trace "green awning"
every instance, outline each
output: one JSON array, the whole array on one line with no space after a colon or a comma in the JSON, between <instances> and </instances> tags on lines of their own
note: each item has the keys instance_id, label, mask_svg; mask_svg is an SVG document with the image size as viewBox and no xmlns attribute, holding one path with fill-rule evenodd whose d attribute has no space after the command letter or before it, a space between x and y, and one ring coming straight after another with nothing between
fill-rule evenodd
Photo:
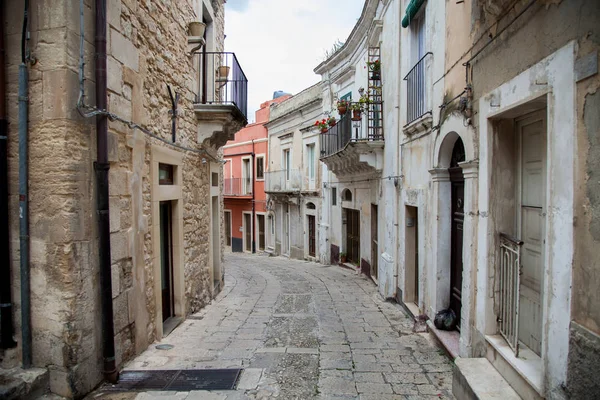
<instances>
[{"instance_id":1,"label":"green awning","mask_svg":"<svg viewBox=\"0 0 600 400\"><path fill-rule=\"evenodd\" d=\"M425 1L426 0L411 0L407 7L406 8L406 13L403 19L402 20L402 26L403 28L407 28L412 20L415 16Z\"/></svg>"}]
</instances>

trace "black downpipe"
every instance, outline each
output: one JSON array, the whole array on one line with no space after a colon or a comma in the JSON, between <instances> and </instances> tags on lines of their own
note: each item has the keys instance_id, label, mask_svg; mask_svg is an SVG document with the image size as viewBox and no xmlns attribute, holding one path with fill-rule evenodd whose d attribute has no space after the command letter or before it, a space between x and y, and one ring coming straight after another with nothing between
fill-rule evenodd
<instances>
[{"instance_id":1,"label":"black downpipe","mask_svg":"<svg viewBox=\"0 0 600 400\"><path fill-rule=\"evenodd\" d=\"M12 279L9 246L8 193L8 163L7 159L8 121L6 111L6 90L4 28L4 1L0 0L0 258L0 348L5 349L16 347L17 344L13 337L13 326L12 303L11 285Z\"/></svg>"},{"instance_id":2,"label":"black downpipe","mask_svg":"<svg viewBox=\"0 0 600 400\"><path fill-rule=\"evenodd\" d=\"M32 364L32 336L31 323L30 274L29 225L28 221L29 213L28 184L29 161L28 152L28 68L29 56L27 46L27 37L29 6L29 1L25 0L24 16L21 45L21 61L19 68L18 100L19 160L19 218L20 240L20 271L21 285L20 289L21 309L22 365L24 369L30 368Z\"/></svg>"},{"instance_id":3,"label":"black downpipe","mask_svg":"<svg viewBox=\"0 0 600 400\"><path fill-rule=\"evenodd\" d=\"M118 381L118 373L116 369L114 338L114 329L111 274L111 257L109 211L109 169L107 140L108 130L108 118L104 113L98 115L96 120L97 142L97 160L94 166L96 174L97 184L98 231L99 237L99 259L101 294L103 343L104 375L106 380L113 383ZM95 47L96 51L95 68L96 90L96 104L98 109L107 110L107 82L106 27L107 23L106 16L106 0L96 0L95 7L96 26Z\"/></svg>"}]
</instances>

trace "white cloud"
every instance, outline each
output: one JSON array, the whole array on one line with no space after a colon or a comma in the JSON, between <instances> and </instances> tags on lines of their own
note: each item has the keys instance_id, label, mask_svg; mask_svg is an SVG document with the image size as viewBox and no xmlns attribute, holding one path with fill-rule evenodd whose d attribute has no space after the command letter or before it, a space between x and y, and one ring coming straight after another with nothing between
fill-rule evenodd
<instances>
[{"instance_id":1,"label":"white cloud","mask_svg":"<svg viewBox=\"0 0 600 400\"><path fill-rule=\"evenodd\" d=\"M323 60L325 50L331 48L336 39L345 40L358 20L365 0L305 0L298 2L287 0L250 0L244 10L243 0L238 0L231 6L229 0L226 4L225 43L226 51L234 51L249 81L249 120L254 120L254 112L262 102L271 99L274 91L281 90L294 94L319 81L319 77L312 70Z\"/></svg>"}]
</instances>

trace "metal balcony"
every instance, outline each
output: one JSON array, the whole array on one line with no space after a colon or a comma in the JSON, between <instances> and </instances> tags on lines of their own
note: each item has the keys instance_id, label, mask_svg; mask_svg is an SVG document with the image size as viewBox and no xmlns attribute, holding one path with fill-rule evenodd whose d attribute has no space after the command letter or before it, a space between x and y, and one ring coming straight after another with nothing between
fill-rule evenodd
<instances>
[{"instance_id":1,"label":"metal balcony","mask_svg":"<svg viewBox=\"0 0 600 400\"><path fill-rule=\"evenodd\" d=\"M427 52L413 67L404 78L407 83L407 96L406 100L407 108L407 119L406 125L409 125L427 114L431 114L428 103L426 73L426 64L428 57L434 53Z\"/></svg>"},{"instance_id":2,"label":"metal balcony","mask_svg":"<svg viewBox=\"0 0 600 400\"><path fill-rule=\"evenodd\" d=\"M381 170L384 143L382 119L373 119L373 109L380 113L382 102L370 103L368 113L363 113L360 121L352 121L350 113L345 114L337 123L326 132L320 134L320 141L321 161L327 165L330 170L338 176L361 173L375 172ZM362 126L362 120L368 120L368 125L365 136Z\"/></svg>"},{"instance_id":3,"label":"metal balcony","mask_svg":"<svg viewBox=\"0 0 600 400\"><path fill-rule=\"evenodd\" d=\"M242 197L246 196L251 197L252 195L252 180L249 178L231 178L227 179L224 179L223 195L229 197Z\"/></svg>"},{"instance_id":4,"label":"metal balcony","mask_svg":"<svg viewBox=\"0 0 600 400\"><path fill-rule=\"evenodd\" d=\"M300 192L302 189L303 180L301 172L298 170L286 169L288 170L270 171L265 172L265 193L285 193Z\"/></svg>"},{"instance_id":5,"label":"metal balcony","mask_svg":"<svg viewBox=\"0 0 600 400\"><path fill-rule=\"evenodd\" d=\"M233 139L236 132L247 125L248 105L248 81L234 53L226 52L196 52L194 56L194 65L199 72L197 93L195 97L194 108L197 119L210 125L210 129L200 129L198 135L199 142L208 141L211 146L218 148L222 146L229 140Z\"/></svg>"}]
</instances>

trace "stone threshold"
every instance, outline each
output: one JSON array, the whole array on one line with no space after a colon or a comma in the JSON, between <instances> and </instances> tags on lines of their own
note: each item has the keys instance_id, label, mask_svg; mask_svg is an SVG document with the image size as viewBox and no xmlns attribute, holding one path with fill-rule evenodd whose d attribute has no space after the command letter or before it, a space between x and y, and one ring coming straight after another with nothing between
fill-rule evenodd
<instances>
[{"instance_id":1,"label":"stone threshold","mask_svg":"<svg viewBox=\"0 0 600 400\"><path fill-rule=\"evenodd\" d=\"M451 331L445 331L437 329L434 324L431 320L427 320L427 324L429 331L437 340L440 343L452 360L455 360L459 355L459 346L460 334L457 330Z\"/></svg>"}]
</instances>

